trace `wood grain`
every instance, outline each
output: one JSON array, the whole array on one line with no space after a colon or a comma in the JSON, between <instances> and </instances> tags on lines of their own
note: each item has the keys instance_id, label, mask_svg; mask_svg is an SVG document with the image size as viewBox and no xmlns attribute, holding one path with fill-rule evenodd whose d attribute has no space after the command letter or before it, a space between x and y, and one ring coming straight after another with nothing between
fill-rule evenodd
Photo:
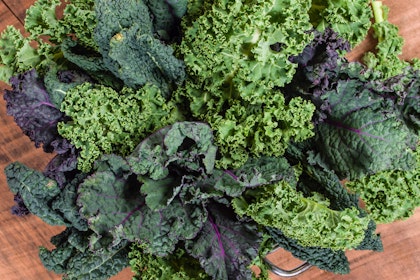
<instances>
[{"instance_id":1,"label":"wood grain","mask_svg":"<svg viewBox=\"0 0 420 280\"><path fill-rule=\"evenodd\" d=\"M61 276L48 272L42 265L38 257L38 247L42 245L52 249L49 238L62 231L63 227L53 227L46 224L34 216L19 218L11 215L10 208L13 204L13 196L8 189L2 169L8 164L14 161L20 161L33 168L42 170L51 157L35 147L15 124L12 117L6 115L5 101L0 97L0 256L0 279L11 280L59 280ZM294 280L374 280L378 279L385 280L415 280L420 279L420 210L417 210L414 216L407 220L379 226L377 231L381 234L384 245L384 252L378 253L367 251L351 251L347 254L351 263L351 274L342 276L330 273L314 268L297 277L288 278ZM420 56L420 0L405 0L393 1L389 0L383 2L390 7L390 21L398 25L400 29L400 34L407 40L401 56L406 59ZM2 0L0 4L0 32L8 25L13 25L21 29L26 9L32 4L34 0ZM279 251L274 254L270 255L270 259L281 267L290 268L300 262L284 251ZM372 48L374 40L370 36L348 56L351 60L359 59L362 53ZM132 274L128 268L111 280L126 280L131 279ZM8 87L4 83L0 83L0 90ZM273 280L283 279L272 275Z\"/></svg>"}]
</instances>

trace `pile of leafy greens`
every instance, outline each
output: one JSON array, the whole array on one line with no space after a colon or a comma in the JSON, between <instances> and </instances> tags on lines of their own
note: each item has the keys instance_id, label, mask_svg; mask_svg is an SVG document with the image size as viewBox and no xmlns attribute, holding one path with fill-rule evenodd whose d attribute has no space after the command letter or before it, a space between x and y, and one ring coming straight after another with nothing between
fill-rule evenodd
<instances>
[{"instance_id":1,"label":"pile of leafy greens","mask_svg":"<svg viewBox=\"0 0 420 280\"><path fill-rule=\"evenodd\" d=\"M129 265L135 274L134 279L252 279L258 276L249 268L254 264L261 267L260 279L268 278L268 267L264 262L265 255L279 245L297 257L327 271L345 275L350 269L345 252L352 249L381 251L383 247L375 225L409 217L420 204L419 139L420 115L420 76L418 61L409 62L398 59L403 43L396 27L387 21L387 9L378 1L299 0L253 1L199 0L80 0L63 3L59 0L37 0L27 11L25 22L26 37L11 25L0 36L0 78L10 84L3 96L7 103L7 111L35 145L55 155L43 171L33 170L18 162L10 163L5 169L8 184L17 201L11 212L18 215L35 214L48 224L67 226L64 231L51 239L56 249L41 248L39 255L46 268L63 275L63 279L107 279ZM362 62L348 62L344 55L365 38L370 28L378 39L377 51L366 54Z\"/></svg>"}]
</instances>

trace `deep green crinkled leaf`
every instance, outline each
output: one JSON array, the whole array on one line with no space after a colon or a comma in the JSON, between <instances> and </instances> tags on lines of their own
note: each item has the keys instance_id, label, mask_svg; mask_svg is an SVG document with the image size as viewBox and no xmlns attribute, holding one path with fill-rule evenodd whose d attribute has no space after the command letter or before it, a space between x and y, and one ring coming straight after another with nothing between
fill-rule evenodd
<instances>
[{"instance_id":1,"label":"deep green crinkled leaf","mask_svg":"<svg viewBox=\"0 0 420 280\"><path fill-rule=\"evenodd\" d=\"M159 255L166 255L172 252L179 240L191 239L197 234L206 218L207 214L203 207L184 205L177 199L172 201L167 207L154 211L147 206L144 197L140 193L140 184L137 180L135 175L126 177L123 175L118 175L109 171L102 171L95 173L81 184L79 188L79 198L78 202L81 207L81 213L89 222L89 227L99 235L101 235L111 232L115 239L126 239L132 241L137 241L148 244L148 248L149 252Z\"/></svg>"},{"instance_id":2,"label":"deep green crinkled leaf","mask_svg":"<svg viewBox=\"0 0 420 280\"><path fill-rule=\"evenodd\" d=\"M213 170L215 161L217 148L213 143L213 136L212 131L207 124L198 122L177 122L156 132L148 137L140 143L127 159L134 173L140 175L147 175L154 180L163 179L169 174L168 166L172 164L193 172L205 172L210 175Z\"/></svg>"},{"instance_id":3,"label":"deep green crinkled leaf","mask_svg":"<svg viewBox=\"0 0 420 280\"><path fill-rule=\"evenodd\" d=\"M95 11L97 18L97 25L102 28L95 28L94 37L107 69L123 81L126 86L138 88L147 83L151 83L159 87L167 94L170 83L181 83L185 77L184 64L173 55L173 50L171 46L163 44L159 39L154 36L154 28L151 15L149 9L144 1L111 1L97 0L95 3ZM119 11L126 11L123 13Z\"/></svg>"},{"instance_id":4,"label":"deep green crinkled leaf","mask_svg":"<svg viewBox=\"0 0 420 280\"><path fill-rule=\"evenodd\" d=\"M162 209L166 207L170 204L177 193L176 191L177 187L182 188L180 180L177 180L177 178L170 177L163 179L159 180L155 180L144 178L140 181L142 181L141 189L141 193L145 195L145 202L151 210L155 210Z\"/></svg>"},{"instance_id":5,"label":"deep green crinkled leaf","mask_svg":"<svg viewBox=\"0 0 420 280\"><path fill-rule=\"evenodd\" d=\"M284 235L280 230L273 228L268 228L268 232L277 244L277 246L282 248L288 251L293 254L293 256L325 270L339 274L346 274L350 272L349 262L343 250L333 250L329 248L312 247L308 247L300 245L298 241L295 240Z\"/></svg>"},{"instance_id":6,"label":"deep green crinkled leaf","mask_svg":"<svg viewBox=\"0 0 420 280\"><path fill-rule=\"evenodd\" d=\"M415 162L414 154L412 149L416 146L417 137L410 130L400 118L399 113L395 108L393 101L370 93L369 89L365 89L365 84L356 80L340 80L334 90L324 94L323 98L327 99L330 104L330 110L329 115L325 121L317 126L315 146L321 157L340 178L347 178L351 179L380 171L396 169L406 170L411 169Z\"/></svg>"},{"instance_id":7,"label":"deep green crinkled leaf","mask_svg":"<svg viewBox=\"0 0 420 280\"><path fill-rule=\"evenodd\" d=\"M197 182L198 186L201 188L207 189L212 188L218 191L222 192L231 197L236 197L241 195L245 189L252 188L281 180L285 180L295 182L296 180L294 171L285 158L267 157L262 157L258 158L249 158L247 162L238 169L226 170L215 169L211 175Z\"/></svg>"},{"instance_id":8,"label":"deep green crinkled leaf","mask_svg":"<svg viewBox=\"0 0 420 280\"><path fill-rule=\"evenodd\" d=\"M160 39L171 42L176 37L179 27L180 18L186 13L187 9L187 0L144 0L144 1L148 7L153 20L154 32L158 35Z\"/></svg>"},{"instance_id":9,"label":"deep green crinkled leaf","mask_svg":"<svg viewBox=\"0 0 420 280\"><path fill-rule=\"evenodd\" d=\"M71 182L67 185L64 188L58 196L54 200L51 205L52 209L63 215L63 219L73 227L80 231L84 231L88 230L88 225L86 220L80 215L79 208L76 203L77 197L78 196L77 191L77 185L81 181L76 177L73 182Z\"/></svg>"},{"instance_id":10,"label":"deep green crinkled leaf","mask_svg":"<svg viewBox=\"0 0 420 280\"><path fill-rule=\"evenodd\" d=\"M420 70L411 69L411 73L408 75L408 82L402 76L400 80L404 86L403 91L405 95L403 100L403 104L399 106L402 116L408 127L412 129L419 135L420 127Z\"/></svg>"},{"instance_id":11,"label":"deep green crinkled leaf","mask_svg":"<svg viewBox=\"0 0 420 280\"><path fill-rule=\"evenodd\" d=\"M252 273L249 266L258 253L259 244L262 238L255 224L237 220L231 209L219 204L214 204L208 207L209 213L209 217L198 236L193 240L186 241L186 251L194 257L199 259L201 265L204 269L213 279L228 280L238 279L237 280L251 279Z\"/></svg>"},{"instance_id":12,"label":"deep green crinkled leaf","mask_svg":"<svg viewBox=\"0 0 420 280\"><path fill-rule=\"evenodd\" d=\"M116 244L112 243L110 239L102 239L101 249L93 250L89 247L89 240L92 233L82 233L72 228L67 229L50 240L57 247L51 251L44 247L40 248L39 256L45 267L59 274L64 274L62 279L71 280L105 280L118 273L129 264L128 260L129 244L126 240Z\"/></svg>"},{"instance_id":13,"label":"deep green crinkled leaf","mask_svg":"<svg viewBox=\"0 0 420 280\"><path fill-rule=\"evenodd\" d=\"M58 185L55 181L44 176L42 173L32 169L18 162L14 162L6 166L5 171L9 188L15 194L19 193L30 212L42 219L45 222L52 225L65 225L67 224L59 213L51 208L51 202L61 191Z\"/></svg>"}]
</instances>

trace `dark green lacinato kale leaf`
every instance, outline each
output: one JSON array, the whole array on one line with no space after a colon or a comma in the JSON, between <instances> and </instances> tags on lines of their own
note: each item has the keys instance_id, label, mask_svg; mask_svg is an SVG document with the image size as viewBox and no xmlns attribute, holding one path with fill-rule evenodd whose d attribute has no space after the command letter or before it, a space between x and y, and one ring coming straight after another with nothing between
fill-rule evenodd
<instances>
[{"instance_id":1,"label":"dark green lacinato kale leaf","mask_svg":"<svg viewBox=\"0 0 420 280\"><path fill-rule=\"evenodd\" d=\"M79 174L81 175L75 176L75 179L64 187L60 194L52 201L51 205L52 209L56 211L61 214L67 225L72 227L79 231L88 231L88 226L87 221L81 215L79 211L80 210L76 203L78 197L77 190L78 184L80 184L86 175Z\"/></svg>"},{"instance_id":2,"label":"dark green lacinato kale leaf","mask_svg":"<svg viewBox=\"0 0 420 280\"><path fill-rule=\"evenodd\" d=\"M350 272L349 262L343 250L333 250L329 248L311 247L306 247L301 245L295 240L284 235L280 230L273 228L267 228L267 230L270 235L276 243L278 247L280 247L292 253L294 257L298 258L320 268L321 269L339 274L346 274Z\"/></svg>"},{"instance_id":3,"label":"dark green lacinato kale leaf","mask_svg":"<svg viewBox=\"0 0 420 280\"><path fill-rule=\"evenodd\" d=\"M12 86L12 90L6 90L4 96L7 108L7 113L13 116L17 124L28 137L34 142L36 147L42 146L45 152L52 152L53 148L51 143L55 140L61 138L58 133L57 128L57 123L64 120L64 115L52 101L53 99L47 91L43 82L36 71L34 69L13 77L9 80Z\"/></svg>"},{"instance_id":4,"label":"dark green lacinato kale leaf","mask_svg":"<svg viewBox=\"0 0 420 280\"><path fill-rule=\"evenodd\" d=\"M35 214L48 224L55 225L64 225L66 224L62 216L51 208L51 201L62 192L55 181L44 176L42 173L32 169L18 162L14 162L6 166L5 171L8 185L11 191L15 194L19 194L22 198L31 213Z\"/></svg>"},{"instance_id":5,"label":"dark green lacinato kale leaf","mask_svg":"<svg viewBox=\"0 0 420 280\"><path fill-rule=\"evenodd\" d=\"M78 231L73 228L68 228L61 233L51 238L51 242L57 247L51 251L44 247L40 248L39 256L42 262L47 269L53 271L58 274L64 274L62 279L71 280L105 280L116 274L129 265L128 255L129 251L129 242L123 240L118 243L109 238L102 238L99 243L92 243L94 233L90 232L82 232Z\"/></svg>"},{"instance_id":6,"label":"dark green lacinato kale leaf","mask_svg":"<svg viewBox=\"0 0 420 280\"><path fill-rule=\"evenodd\" d=\"M32 214L36 215L45 222L51 225L60 225L71 226L81 231L87 230L87 223L80 215L79 210L76 204L77 195L76 191L76 187L83 179L82 175L76 176L73 181L61 189L56 181L47 177L42 173L29 168L21 163L16 162L10 164L5 168L5 172L10 190L15 194L19 194L26 206Z\"/></svg>"},{"instance_id":7,"label":"dark green lacinato kale leaf","mask_svg":"<svg viewBox=\"0 0 420 280\"><path fill-rule=\"evenodd\" d=\"M154 27L154 31L160 39L167 41L173 41L173 38L179 36L180 28L179 29L181 16L184 16L187 10L187 0L143 0L148 7L152 18L152 22Z\"/></svg>"},{"instance_id":8,"label":"dark green lacinato kale leaf","mask_svg":"<svg viewBox=\"0 0 420 280\"><path fill-rule=\"evenodd\" d=\"M155 31L150 10L144 1L114 1L97 0L95 3L95 11L99 28L95 28L94 37L97 43L106 68L123 81L126 86L133 87L140 87L147 83L151 83L161 88L164 92L168 92L171 83L181 83L185 77L185 74L183 62L177 59L173 54L173 50L171 46L163 44L154 34ZM166 5L163 1L159 1L162 5Z\"/></svg>"},{"instance_id":9,"label":"dark green lacinato kale leaf","mask_svg":"<svg viewBox=\"0 0 420 280\"><path fill-rule=\"evenodd\" d=\"M251 279L253 273L249 268L250 263L258 256L259 245L262 240L262 236L258 231L255 223L237 220L231 208L221 204L212 204L207 208L209 212L208 219L200 232L195 239L186 241L186 250L194 257L199 259L201 265L207 273L214 279L219 279L223 280L232 279Z\"/></svg>"}]
</instances>

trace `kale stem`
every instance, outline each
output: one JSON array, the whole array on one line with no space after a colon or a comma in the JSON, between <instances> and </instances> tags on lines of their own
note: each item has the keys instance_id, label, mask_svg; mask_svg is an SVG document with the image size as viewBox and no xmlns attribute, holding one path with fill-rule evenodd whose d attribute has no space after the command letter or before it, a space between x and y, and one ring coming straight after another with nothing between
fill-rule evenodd
<instances>
[{"instance_id":1,"label":"kale stem","mask_svg":"<svg viewBox=\"0 0 420 280\"><path fill-rule=\"evenodd\" d=\"M372 1L372 8L375 21L375 23L380 23L384 21L385 21L383 8L382 5L382 1Z\"/></svg>"}]
</instances>

